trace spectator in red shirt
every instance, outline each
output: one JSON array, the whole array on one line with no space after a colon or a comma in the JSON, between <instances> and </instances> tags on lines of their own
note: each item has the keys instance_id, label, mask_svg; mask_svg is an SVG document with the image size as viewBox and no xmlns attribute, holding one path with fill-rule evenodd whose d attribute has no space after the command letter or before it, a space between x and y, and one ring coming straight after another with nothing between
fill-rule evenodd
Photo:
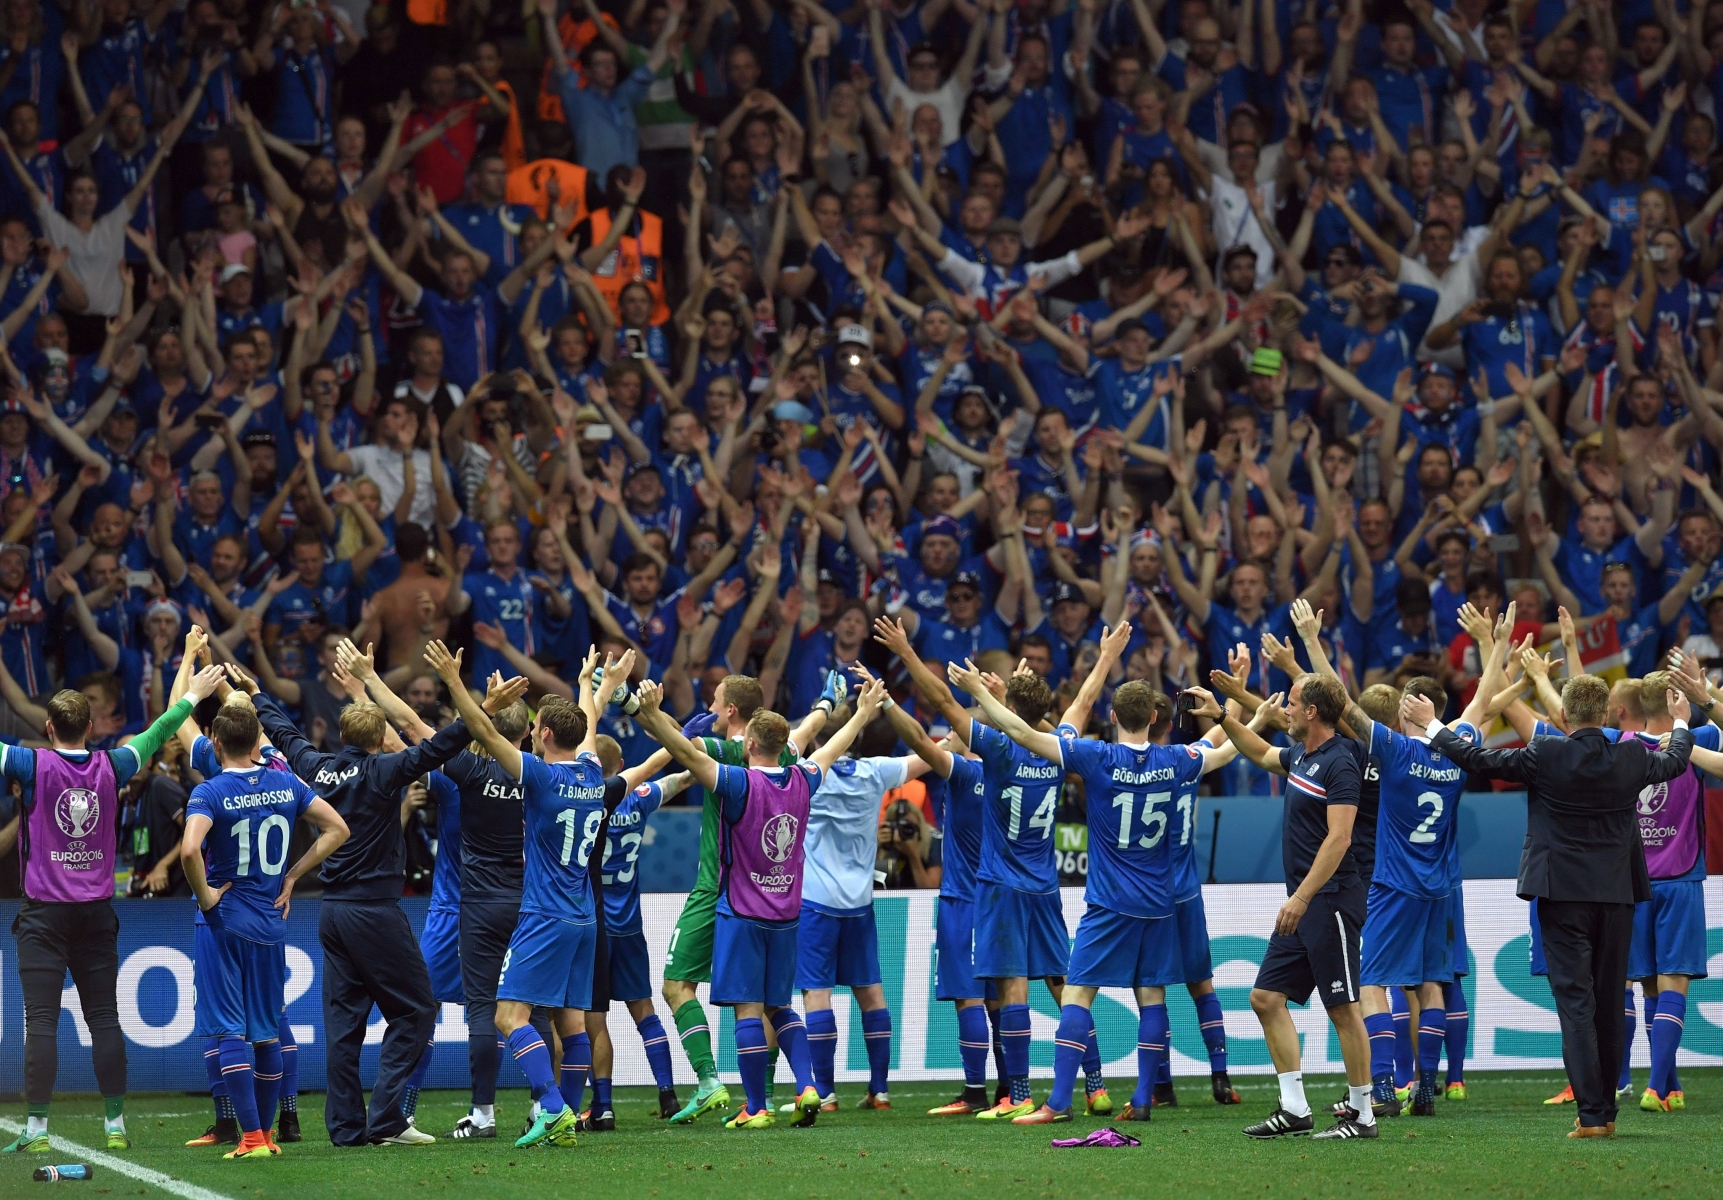
<instances>
[{"instance_id":1,"label":"spectator in red shirt","mask_svg":"<svg viewBox=\"0 0 1723 1200\"><path fill-rule=\"evenodd\" d=\"M443 131L420 150L413 160L414 177L420 185L431 187L440 206L455 202L463 196L468 167L476 151L478 130L475 114L478 105L471 101L456 102L457 74L449 65L434 65L426 71L422 85L423 105L409 118L403 136L410 140L421 132L439 124L445 125Z\"/></svg>"}]
</instances>

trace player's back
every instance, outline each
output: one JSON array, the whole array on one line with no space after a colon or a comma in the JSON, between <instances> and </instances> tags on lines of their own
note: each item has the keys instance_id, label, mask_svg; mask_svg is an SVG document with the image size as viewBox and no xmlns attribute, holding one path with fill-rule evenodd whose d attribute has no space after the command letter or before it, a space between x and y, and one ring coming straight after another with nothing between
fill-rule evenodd
<instances>
[{"instance_id":1,"label":"player's back","mask_svg":"<svg viewBox=\"0 0 1723 1200\"><path fill-rule=\"evenodd\" d=\"M432 908L458 910L462 893L461 857L462 853L461 797L459 787L441 771L433 771L426 778L435 817L435 857L432 880L431 903Z\"/></svg>"},{"instance_id":2,"label":"player's back","mask_svg":"<svg viewBox=\"0 0 1723 1200\"><path fill-rule=\"evenodd\" d=\"M315 796L307 786L291 773L256 766L225 770L194 788L186 814L207 816L213 824L206 838L207 876L212 889L231 883L218 906L219 924L226 932L255 942L276 943L284 939L285 926L275 906L288 865L293 826Z\"/></svg>"},{"instance_id":3,"label":"player's back","mask_svg":"<svg viewBox=\"0 0 1723 1200\"><path fill-rule=\"evenodd\" d=\"M954 755L952 772L947 782L944 817L943 870L940 895L955 900L972 902L975 897L975 886L981 851L983 812L988 793L986 772L982 761Z\"/></svg>"},{"instance_id":4,"label":"player's back","mask_svg":"<svg viewBox=\"0 0 1723 1200\"><path fill-rule=\"evenodd\" d=\"M1431 898L1447 895L1460 881L1457 810L1466 777L1465 770L1432 748L1426 740L1407 736L1378 722L1373 725L1370 753L1380 764L1380 795L1373 881L1408 895ZM1473 745L1482 741L1478 730L1467 722L1454 726L1454 732Z\"/></svg>"},{"instance_id":5,"label":"player's back","mask_svg":"<svg viewBox=\"0 0 1723 1200\"><path fill-rule=\"evenodd\" d=\"M1201 777L1203 752L1197 747L1115 744L1082 739L1071 725L1062 725L1058 728L1064 752L1064 766L1083 778L1090 838L1086 897L1089 903L1127 915L1152 918L1171 915L1173 903L1173 856L1169 828L1176 815L1175 801L1181 788Z\"/></svg>"},{"instance_id":6,"label":"player's back","mask_svg":"<svg viewBox=\"0 0 1723 1200\"><path fill-rule=\"evenodd\" d=\"M1201 876L1198 868L1196 848L1196 822L1198 811L1198 788L1201 778L1200 773L1196 778L1180 783L1176 789L1173 804L1174 831L1169 832L1171 863L1171 888L1174 902L1185 900L1201 891Z\"/></svg>"},{"instance_id":7,"label":"player's back","mask_svg":"<svg viewBox=\"0 0 1723 1200\"><path fill-rule=\"evenodd\" d=\"M461 896L463 901L519 904L523 882L524 844L524 783L512 777L494 758L466 750L454 756L440 771L460 789L461 838L459 843Z\"/></svg>"},{"instance_id":8,"label":"player's back","mask_svg":"<svg viewBox=\"0 0 1723 1200\"><path fill-rule=\"evenodd\" d=\"M985 766L987 796L982 809L982 833L977 879L1033 893L1045 893L1057 890L1058 878L1052 834L1064 770L1029 751L996 729L973 722L970 742Z\"/></svg>"},{"instance_id":9,"label":"player's back","mask_svg":"<svg viewBox=\"0 0 1723 1200\"><path fill-rule=\"evenodd\" d=\"M586 752L574 759L550 764L530 753L523 753L525 864L520 911L582 924L595 921L592 890L587 867L605 822L603 771L596 756Z\"/></svg>"},{"instance_id":10,"label":"player's back","mask_svg":"<svg viewBox=\"0 0 1723 1200\"><path fill-rule=\"evenodd\" d=\"M662 790L656 782L641 783L625 797L608 818L606 848L601 872L606 928L609 933L630 933L638 931L641 925L637 860L643 843L647 820L662 804Z\"/></svg>"},{"instance_id":11,"label":"player's back","mask_svg":"<svg viewBox=\"0 0 1723 1200\"><path fill-rule=\"evenodd\" d=\"M907 779L906 760L888 755L864 758L841 757L832 765L811 797L804 847L805 865L804 900L829 909L844 911L871 906L881 804L886 792L904 785Z\"/></svg>"}]
</instances>

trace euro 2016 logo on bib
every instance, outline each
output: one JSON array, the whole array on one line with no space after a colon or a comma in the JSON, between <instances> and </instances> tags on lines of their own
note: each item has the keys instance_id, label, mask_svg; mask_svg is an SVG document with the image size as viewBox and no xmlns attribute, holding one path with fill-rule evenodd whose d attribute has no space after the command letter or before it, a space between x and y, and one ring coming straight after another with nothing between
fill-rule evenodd
<instances>
[{"instance_id":1,"label":"euro 2016 logo on bib","mask_svg":"<svg viewBox=\"0 0 1723 1200\"><path fill-rule=\"evenodd\" d=\"M79 839L86 837L94 830L101 816L99 797L95 791L79 788L71 788L62 792L54 808L54 815L57 825L68 838Z\"/></svg>"},{"instance_id":2,"label":"euro 2016 logo on bib","mask_svg":"<svg viewBox=\"0 0 1723 1200\"><path fill-rule=\"evenodd\" d=\"M1653 816L1665 807L1668 796L1668 784L1664 782L1648 786L1641 790L1636 806L1638 814L1642 816Z\"/></svg>"},{"instance_id":3,"label":"euro 2016 logo on bib","mask_svg":"<svg viewBox=\"0 0 1723 1200\"><path fill-rule=\"evenodd\" d=\"M792 814L784 813L771 818L763 827L761 835L761 849L768 859L775 863L782 863L789 858L795 846L798 827L797 819Z\"/></svg>"}]
</instances>

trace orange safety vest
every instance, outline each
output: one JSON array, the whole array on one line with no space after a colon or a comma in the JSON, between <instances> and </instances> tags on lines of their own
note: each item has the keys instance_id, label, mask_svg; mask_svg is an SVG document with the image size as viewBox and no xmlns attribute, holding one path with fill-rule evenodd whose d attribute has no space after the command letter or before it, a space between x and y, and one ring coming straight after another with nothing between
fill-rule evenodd
<instances>
[{"instance_id":1,"label":"orange safety vest","mask_svg":"<svg viewBox=\"0 0 1723 1200\"><path fill-rule=\"evenodd\" d=\"M506 80L499 78L492 86L509 100L509 108L506 124L500 147L500 151L510 172L525 165L526 161L524 139L520 118L520 107L513 88Z\"/></svg>"},{"instance_id":2,"label":"orange safety vest","mask_svg":"<svg viewBox=\"0 0 1723 1200\"><path fill-rule=\"evenodd\" d=\"M411 22L418 25L447 26L448 6L447 0L407 0L407 14Z\"/></svg>"},{"instance_id":3,"label":"orange safety vest","mask_svg":"<svg viewBox=\"0 0 1723 1200\"><path fill-rule=\"evenodd\" d=\"M572 199L576 205L574 218L569 228L560 231L566 236L570 229L588 216L586 201L588 173L585 168L559 159L542 158L513 169L509 173L506 190L507 203L527 205L535 209L542 220L549 221L551 206L546 184L554 176L559 184L562 203L566 204Z\"/></svg>"},{"instance_id":4,"label":"orange safety vest","mask_svg":"<svg viewBox=\"0 0 1723 1200\"><path fill-rule=\"evenodd\" d=\"M569 61L570 70L578 86L583 80L583 70L579 57L589 43L600 34L597 26L589 17L576 22L571 15L565 14L559 19L557 32ZM549 55L547 50L547 60L544 68L539 91L538 119L560 123L566 120L560 100L560 94L556 84L554 55ZM608 14L602 14L602 19L614 29L620 29L615 19ZM619 70L626 70L627 63L619 63Z\"/></svg>"},{"instance_id":5,"label":"orange safety vest","mask_svg":"<svg viewBox=\"0 0 1723 1200\"><path fill-rule=\"evenodd\" d=\"M662 223L659 217L644 211L638 211L639 237L623 235L615 248L591 273L595 286L605 297L616 318L620 321L620 294L629 282L640 281L647 286L655 301L652 323L661 324L668 321L671 315L663 282ZM603 243L611 227L611 215L607 208L593 211L589 217L595 246Z\"/></svg>"}]
</instances>

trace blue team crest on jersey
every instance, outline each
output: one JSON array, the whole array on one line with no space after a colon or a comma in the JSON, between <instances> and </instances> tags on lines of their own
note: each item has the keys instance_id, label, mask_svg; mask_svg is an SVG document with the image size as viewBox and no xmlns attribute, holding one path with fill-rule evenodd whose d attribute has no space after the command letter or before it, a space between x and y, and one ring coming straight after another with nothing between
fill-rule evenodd
<instances>
[{"instance_id":1,"label":"blue team crest on jersey","mask_svg":"<svg viewBox=\"0 0 1723 1200\"><path fill-rule=\"evenodd\" d=\"M1308 768L1307 775L1313 777L1318 773L1319 764L1313 762Z\"/></svg>"}]
</instances>

